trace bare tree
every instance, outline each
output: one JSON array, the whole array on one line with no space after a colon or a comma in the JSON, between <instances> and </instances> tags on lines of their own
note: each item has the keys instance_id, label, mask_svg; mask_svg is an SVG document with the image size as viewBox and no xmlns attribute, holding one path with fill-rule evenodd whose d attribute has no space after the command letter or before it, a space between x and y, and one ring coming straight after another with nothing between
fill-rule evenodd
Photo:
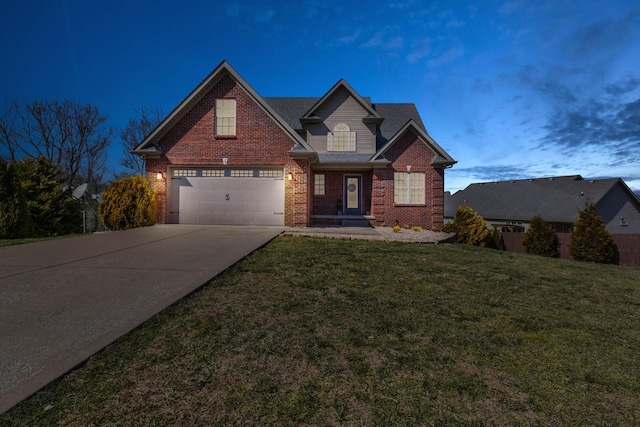
<instances>
[{"instance_id":1,"label":"bare tree","mask_svg":"<svg viewBox=\"0 0 640 427\"><path fill-rule=\"evenodd\" d=\"M61 102L55 101L41 101L35 100L25 107L25 113L22 117L22 140L20 146L24 154L36 157L42 156L48 159L57 166L66 183L73 186L79 184L81 179L87 182L104 174L106 166L106 154L113 137L113 129L106 124L108 118L99 114L98 108L89 104L82 105L74 101L66 100Z\"/></svg>"},{"instance_id":2,"label":"bare tree","mask_svg":"<svg viewBox=\"0 0 640 427\"><path fill-rule=\"evenodd\" d=\"M20 136L19 132L20 122L20 108L17 102L10 103L5 101L5 109L3 114L0 118L0 146L4 146L8 150L9 156L9 161L13 163L16 161L16 154L21 151L19 147Z\"/></svg>"},{"instance_id":3,"label":"bare tree","mask_svg":"<svg viewBox=\"0 0 640 427\"><path fill-rule=\"evenodd\" d=\"M165 116L161 108L153 108L143 106L136 110L138 117L137 119L130 118L127 127L121 130L119 134L121 140L123 151L123 156L120 161L121 165L137 174L144 175L144 159L137 155L130 153L130 151L136 148L158 125Z\"/></svg>"}]
</instances>

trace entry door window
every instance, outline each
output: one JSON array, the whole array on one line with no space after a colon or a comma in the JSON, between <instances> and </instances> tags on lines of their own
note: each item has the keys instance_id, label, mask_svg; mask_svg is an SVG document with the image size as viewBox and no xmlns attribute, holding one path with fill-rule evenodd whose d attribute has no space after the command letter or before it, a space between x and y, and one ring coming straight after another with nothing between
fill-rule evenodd
<instances>
[{"instance_id":1,"label":"entry door window","mask_svg":"<svg viewBox=\"0 0 640 427\"><path fill-rule=\"evenodd\" d=\"M345 213L360 214L361 212L361 208L360 204L361 198L361 176L345 176Z\"/></svg>"}]
</instances>

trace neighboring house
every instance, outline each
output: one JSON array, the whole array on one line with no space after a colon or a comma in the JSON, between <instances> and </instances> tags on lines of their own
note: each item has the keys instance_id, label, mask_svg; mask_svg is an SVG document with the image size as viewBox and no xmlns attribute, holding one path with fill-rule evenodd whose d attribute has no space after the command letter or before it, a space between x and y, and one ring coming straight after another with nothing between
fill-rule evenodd
<instances>
[{"instance_id":1,"label":"neighboring house","mask_svg":"<svg viewBox=\"0 0 640 427\"><path fill-rule=\"evenodd\" d=\"M538 213L544 220L552 225L557 232L569 232L578 217L578 210L583 209L588 198L594 203L597 212L605 224L608 231L613 234L631 234L640 233L640 201L637 197L620 178L585 180L580 175L472 184L452 195L447 194L445 198L445 216L448 221L452 220L459 205L466 203L487 221L488 228L503 231L525 232L530 219Z\"/></svg>"},{"instance_id":2,"label":"neighboring house","mask_svg":"<svg viewBox=\"0 0 640 427\"><path fill-rule=\"evenodd\" d=\"M358 94L348 83L341 79L324 96L317 98L263 98L224 60L190 95L185 98L133 152L146 158L146 175L159 196L158 223L279 225L302 226L326 224L421 226L426 229L439 230L443 227L445 169L456 163L428 134L414 104L376 104Z\"/></svg>"}]
</instances>

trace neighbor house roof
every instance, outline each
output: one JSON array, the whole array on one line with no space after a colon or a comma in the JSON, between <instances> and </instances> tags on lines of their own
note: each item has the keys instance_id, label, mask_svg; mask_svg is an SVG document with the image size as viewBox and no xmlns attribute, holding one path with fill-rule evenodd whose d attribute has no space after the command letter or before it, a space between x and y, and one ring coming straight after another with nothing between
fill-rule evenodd
<instances>
[{"instance_id":1,"label":"neighbor house roof","mask_svg":"<svg viewBox=\"0 0 640 427\"><path fill-rule=\"evenodd\" d=\"M574 222L578 217L578 210L583 209L587 199L591 200L596 206L615 185L622 185L631 195L633 201L639 202L620 178L615 178L592 180L585 180L579 175L479 183L471 184L463 190L457 192L449 197L445 197L445 217L454 217L459 205L466 203L486 219L521 220L526 222L538 213L546 222Z\"/></svg>"}]
</instances>

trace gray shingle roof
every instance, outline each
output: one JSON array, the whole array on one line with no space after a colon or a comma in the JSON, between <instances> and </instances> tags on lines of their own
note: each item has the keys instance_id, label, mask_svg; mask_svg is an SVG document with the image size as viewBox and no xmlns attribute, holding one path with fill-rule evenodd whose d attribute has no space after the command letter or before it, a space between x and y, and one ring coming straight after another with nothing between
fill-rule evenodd
<instances>
[{"instance_id":1,"label":"gray shingle roof","mask_svg":"<svg viewBox=\"0 0 640 427\"><path fill-rule=\"evenodd\" d=\"M426 131L422 120L415 105L411 103L379 103L370 105L385 119L380 126L379 134L377 140L377 149L381 148L387 141L391 138L411 119L413 120ZM264 99L289 125L295 129L303 129L300 119L321 98L297 97L269 97ZM369 97L364 97L365 101L369 101Z\"/></svg>"},{"instance_id":2,"label":"gray shingle roof","mask_svg":"<svg viewBox=\"0 0 640 427\"><path fill-rule=\"evenodd\" d=\"M318 156L320 163L326 164L335 163L365 163L369 161L372 156L371 154L360 154L342 153L337 154L319 154Z\"/></svg>"},{"instance_id":3,"label":"gray shingle roof","mask_svg":"<svg viewBox=\"0 0 640 427\"><path fill-rule=\"evenodd\" d=\"M292 127L295 129L302 129L302 125L299 119L320 99L318 98L302 98L304 97L296 98L272 97L270 98L264 98L267 103Z\"/></svg>"},{"instance_id":4,"label":"gray shingle roof","mask_svg":"<svg viewBox=\"0 0 640 427\"><path fill-rule=\"evenodd\" d=\"M580 175L570 176L481 183L473 184L445 199L445 217L453 217L459 205L466 203L486 219L496 219L529 221L534 215L539 214L545 221L554 222L574 222L578 217L578 210L583 208L588 197L596 205L614 186L622 181L618 178L591 180L584 180Z\"/></svg>"},{"instance_id":5,"label":"gray shingle roof","mask_svg":"<svg viewBox=\"0 0 640 427\"><path fill-rule=\"evenodd\" d=\"M391 138L412 118L422 129L426 131L426 129L415 105L410 103L395 103L393 104L387 103L381 104L373 104L374 109L385 119L380 126L380 134L378 140L378 149Z\"/></svg>"}]
</instances>

